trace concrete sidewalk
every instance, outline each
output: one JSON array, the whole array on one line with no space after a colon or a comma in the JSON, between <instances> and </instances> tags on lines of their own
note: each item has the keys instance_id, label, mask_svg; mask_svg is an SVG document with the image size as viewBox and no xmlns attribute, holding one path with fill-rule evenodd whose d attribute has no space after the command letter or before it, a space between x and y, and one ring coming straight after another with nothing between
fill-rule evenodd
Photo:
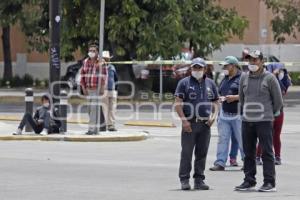
<instances>
[{"instance_id":1,"label":"concrete sidewalk","mask_svg":"<svg viewBox=\"0 0 300 200\"><path fill-rule=\"evenodd\" d=\"M137 141L141 141L147 139L148 137L147 131L145 131L142 129L126 129L122 128L117 131L113 132L105 131L107 132L100 132L99 135L84 135L87 130L87 124L68 124L68 129L67 133L63 134L55 134L43 135L35 134L32 132L25 132L21 135L16 136L12 134L17 128L19 122L15 121L0 121L0 128L1 126L0 135L0 141L26 141L30 140L35 141L58 141L81 142L114 142Z\"/></svg>"}]
</instances>

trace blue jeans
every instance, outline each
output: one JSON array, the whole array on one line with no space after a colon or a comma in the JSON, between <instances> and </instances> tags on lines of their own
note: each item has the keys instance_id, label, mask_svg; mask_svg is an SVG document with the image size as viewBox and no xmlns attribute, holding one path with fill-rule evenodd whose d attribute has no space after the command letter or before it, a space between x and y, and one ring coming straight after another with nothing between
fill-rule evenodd
<instances>
[{"instance_id":1,"label":"blue jeans","mask_svg":"<svg viewBox=\"0 0 300 200\"><path fill-rule=\"evenodd\" d=\"M235 159L236 161L238 152L239 148L239 145L237 139L235 137L234 133L232 133L231 138L231 147L229 157L231 159Z\"/></svg>"},{"instance_id":2,"label":"blue jeans","mask_svg":"<svg viewBox=\"0 0 300 200\"><path fill-rule=\"evenodd\" d=\"M241 120L239 115L231 116L233 115L228 115L225 113L221 112L219 117L218 118L218 123L217 123L219 135L218 143L217 148L217 159L214 163L215 165L219 165L225 168L228 156L230 140L233 133L238 143L239 149L240 149L242 158L244 157L242 141L241 132Z\"/></svg>"}]
</instances>

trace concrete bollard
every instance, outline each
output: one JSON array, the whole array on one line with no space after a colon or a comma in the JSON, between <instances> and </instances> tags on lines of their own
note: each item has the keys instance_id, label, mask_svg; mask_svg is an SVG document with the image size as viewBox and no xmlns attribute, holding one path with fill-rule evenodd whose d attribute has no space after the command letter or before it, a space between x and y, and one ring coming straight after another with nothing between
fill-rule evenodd
<instances>
[{"instance_id":1,"label":"concrete bollard","mask_svg":"<svg viewBox=\"0 0 300 200\"><path fill-rule=\"evenodd\" d=\"M61 126L60 132L62 133L66 133L67 131L67 114L68 100L68 96L66 91L64 90L62 90L60 94L60 102L59 111L61 122L62 123Z\"/></svg>"},{"instance_id":2,"label":"concrete bollard","mask_svg":"<svg viewBox=\"0 0 300 200\"><path fill-rule=\"evenodd\" d=\"M32 116L33 112L33 105L34 101L33 92L32 88L26 88L25 91L25 113L30 113ZM32 128L27 124L29 123L26 123L25 130L25 132L31 132L32 130Z\"/></svg>"}]
</instances>

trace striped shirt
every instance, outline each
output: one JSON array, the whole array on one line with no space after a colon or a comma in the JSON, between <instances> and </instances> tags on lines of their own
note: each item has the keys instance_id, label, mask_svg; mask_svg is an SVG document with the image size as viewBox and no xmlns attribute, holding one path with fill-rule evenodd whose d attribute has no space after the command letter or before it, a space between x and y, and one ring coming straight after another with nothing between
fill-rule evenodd
<instances>
[{"instance_id":1,"label":"striped shirt","mask_svg":"<svg viewBox=\"0 0 300 200\"><path fill-rule=\"evenodd\" d=\"M80 85L87 89L97 89L99 76L100 64L99 60L98 60L94 62L90 59L89 58L85 59L83 63L83 67L81 69L81 73L80 71L81 76ZM103 65L102 67L101 80L101 85L102 87L105 86L107 77L107 67Z\"/></svg>"}]
</instances>

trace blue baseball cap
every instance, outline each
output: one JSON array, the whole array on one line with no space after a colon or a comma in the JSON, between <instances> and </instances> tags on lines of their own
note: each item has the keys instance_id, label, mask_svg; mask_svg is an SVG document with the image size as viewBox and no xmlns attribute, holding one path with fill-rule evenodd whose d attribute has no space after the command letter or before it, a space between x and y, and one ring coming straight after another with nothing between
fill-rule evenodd
<instances>
[{"instance_id":1,"label":"blue baseball cap","mask_svg":"<svg viewBox=\"0 0 300 200\"><path fill-rule=\"evenodd\" d=\"M194 58L192 61L191 66L192 67L197 65L202 67L206 67L206 63L205 60L199 57L196 57L198 58Z\"/></svg>"}]
</instances>

